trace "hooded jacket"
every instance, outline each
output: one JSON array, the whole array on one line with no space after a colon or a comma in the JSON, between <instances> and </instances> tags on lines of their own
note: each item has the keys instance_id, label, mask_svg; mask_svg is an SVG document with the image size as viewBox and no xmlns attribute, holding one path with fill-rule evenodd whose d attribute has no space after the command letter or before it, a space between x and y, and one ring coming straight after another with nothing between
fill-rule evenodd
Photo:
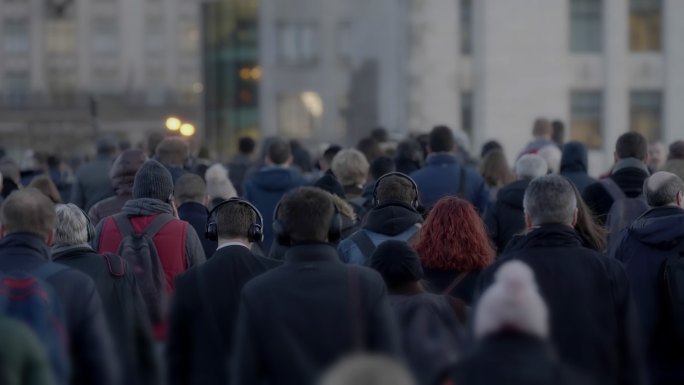
<instances>
[{"instance_id":1,"label":"hooded jacket","mask_svg":"<svg viewBox=\"0 0 684 385\"><path fill-rule=\"evenodd\" d=\"M83 209L87 211L96 203L115 194L109 180L109 173L113 159L105 155L99 155L96 159L79 167L76 172L76 180L72 186L72 190L70 196L70 201Z\"/></svg>"},{"instance_id":2,"label":"hooded jacket","mask_svg":"<svg viewBox=\"0 0 684 385\"><path fill-rule=\"evenodd\" d=\"M420 225L423 221L422 216L411 206L401 202L390 202L380 205L371 210L367 215L365 223L360 231L366 233L375 246L385 241L391 239L396 239L405 241L411 238L419 229ZM367 265L367 256L364 256L356 242L352 239L353 233L350 237L345 239L340 242L337 249L343 262L352 264Z\"/></svg>"},{"instance_id":3,"label":"hooded jacket","mask_svg":"<svg viewBox=\"0 0 684 385\"><path fill-rule=\"evenodd\" d=\"M262 244L262 250L270 250L273 239L273 234L272 225L275 208L278 203L285 193L291 190L304 185L307 183L301 174L296 170L290 168L276 167L264 167L250 177L245 184L244 189L244 198L256 206L261 213L264 219L264 240Z\"/></svg>"},{"instance_id":4,"label":"hooded jacket","mask_svg":"<svg viewBox=\"0 0 684 385\"><path fill-rule=\"evenodd\" d=\"M485 223L488 229L490 236L494 243L499 254L503 251L510 240L517 234L525 230L525 223L523 203L524 194L526 189L530 183L532 179L522 179L503 187L498 193L496 202L487 211L485 215Z\"/></svg>"},{"instance_id":5,"label":"hooded jacket","mask_svg":"<svg viewBox=\"0 0 684 385\"><path fill-rule=\"evenodd\" d=\"M621 233L617 246L611 251L611 255L623 262L627 275L632 287L637 288L634 292L636 307L639 314L642 334L646 343L654 383L684 383L684 358L681 354L681 346L679 356L671 339L672 327L667 316L665 304L667 294L664 290L664 282L662 276L663 263L671 256L675 256L684 251L684 210L677 207L655 207L647 212Z\"/></svg>"},{"instance_id":6,"label":"hooded jacket","mask_svg":"<svg viewBox=\"0 0 684 385\"><path fill-rule=\"evenodd\" d=\"M566 177L575 184L580 193L581 193L590 185L596 182L596 180L588 175L588 160L587 149L584 144L577 142L568 142L563 147L560 169L560 174Z\"/></svg>"}]
</instances>

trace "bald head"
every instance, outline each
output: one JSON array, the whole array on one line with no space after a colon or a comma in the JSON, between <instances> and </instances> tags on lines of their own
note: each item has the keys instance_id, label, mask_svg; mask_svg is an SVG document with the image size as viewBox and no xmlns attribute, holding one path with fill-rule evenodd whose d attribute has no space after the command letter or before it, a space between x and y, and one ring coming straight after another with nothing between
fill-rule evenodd
<instances>
[{"instance_id":1,"label":"bald head","mask_svg":"<svg viewBox=\"0 0 684 385\"><path fill-rule=\"evenodd\" d=\"M659 207L671 205L682 206L682 197L684 190L684 181L675 174L668 172L657 172L648 178L644 184L644 191L648 204L653 207Z\"/></svg>"},{"instance_id":2,"label":"bald head","mask_svg":"<svg viewBox=\"0 0 684 385\"><path fill-rule=\"evenodd\" d=\"M38 235L47 241L52 238L55 222L55 206L43 193L34 188L26 188L12 192L4 202L0 211L0 220L2 223L3 234L19 232L26 232Z\"/></svg>"}]
</instances>

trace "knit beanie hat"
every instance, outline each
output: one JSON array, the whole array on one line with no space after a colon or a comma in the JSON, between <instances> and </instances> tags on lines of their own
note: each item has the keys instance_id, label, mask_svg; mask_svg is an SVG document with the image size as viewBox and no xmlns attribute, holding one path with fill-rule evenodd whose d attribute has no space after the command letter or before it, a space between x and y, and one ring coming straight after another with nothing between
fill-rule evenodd
<instances>
[{"instance_id":1,"label":"knit beanie hat","mask_svg":"<svg viewBox=\"0 0 684 385\"><path fill-rule=\"evenodd\" d=\"M398 240L387 240L379 245L372 254L370 260L370 266L381 274L388 286L392 286L405 283L416 282L423 278L423 270L418 255L406 242Z\"/></svg>"},{"instance_id":2,"label":"knit beanie hat","mask_svg":"<svg viewBox=\"0 0 684 385\"><path fill-rule=\"evenodd\" d=\"M137 199L142 198L151 198L160 200L166 202L173 193L173 180L171 174L162 164L155 160L151 159L144 163L135 176L133 188L133 198Z\"/></svg>"},{"instance_id":3,"label":"knit beanie hat","mask_svg":"<svg viewBox=\"0 0 684 385\"><path fill-rule=\"evenodd\" d=\"M475 317L474 334L479 338L503 330L510 329L544 338L548 336L549 330L547 308L538 291L533 272L530 267L520 261L511 261L502 265L497 272L494 284L485 291L477 306Z\"/></svg>"},{"instance_id":4,"label":"knit beanie hat","mask_svg":"<svg viewBox=\"0 0 684 385\"><path fill-rule=\"evenodd\" d=\"M218 163L211 166L206 170L205 175L207 194L210 198L210 199L219 198L226 200L237 196L237 193L228 176L228 172L224 166Z\"/></svg>"}]
</instances>

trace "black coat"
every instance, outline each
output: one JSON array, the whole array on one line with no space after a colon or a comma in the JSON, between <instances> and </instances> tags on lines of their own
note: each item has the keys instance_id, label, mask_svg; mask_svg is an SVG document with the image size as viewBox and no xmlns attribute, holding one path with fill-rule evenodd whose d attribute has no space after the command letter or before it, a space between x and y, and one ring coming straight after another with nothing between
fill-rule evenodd
<instances>
[{"instance_id":1,"label":"black coat","mask_svg":"<svg viewBox=\"0 0 684 385\"><path fill-rule=\"evenodd\" d=\"M504 249L513 236L525 230L525 224L523 204L524 193L527 187L530 183L532 179L524 179L513 182L502 188L497 195L497 200L487 211L485 215L485 223L491 238L500 254Z\"/></svg>"},{"instance_id":2,"label":"black coat","mask_svg":"<svg viewBox=\"0 0 684 385\"><path fill-rule=\"evenodd\" d=\"M479 276L482 271L470 271L452 290L447 293L445 291L461 273L460 271L443 271L424 268L424 278L428 291L438 294L444 294L462 300L467 306L472 304Z\"/></svg>"},{"instance_id":3,"label":"black coat","mask_svg":"<svg viewBox=\"0 0 684 385\"><path fill-rule=\"evenodd\" d=\"M195 384L227 384L229 376L228 366L230 350L232 348L240 294L244 284L254 277L278 265L276 261L253 255L245 246L233 245L218 249L210 260L203 265L191 269L177 278L171 309L169 334L166 354L168 363L168 385ZM198 277L205 283L204 290L198 285Z\"/></svg>"},{"instance_id":4,"label":"black coat","mask_svg":"<svg viewBox=\"0 0 684 385\"><path fill-rule=\"evenodd\" d=\"M341 358L354 351L358 340L371 352L378 352L397 357L400 350L398 329L389 305L384 282L378 273L365 267L350 267L341 262L334 248L326 244L311 244L292 247L287 253L284 265L254 279L244 287L239 315L236 349L233 355L233 384L308 385L315 384L324 370ZM356 269L356 285L351 283L355 278L349 269Z\"/></svg>"},{"instance_id":5,"label":"black coat","mask_svg":"<svg viewBox=\"0 0 684 385\"><path fill-rule=\"evenodd\" d=\"M577 142L568 142L563 146L562 157L560 167L560 174L564 176L574 183L580 193L581 193L590 185L596 183L596 180L588 175L588 160L587 149L584 144Z\"/></svg>"},{"instance_id":6,"label":"black coat","mask_svg":"<svg viewBox=\"0 0 684 385\"><path fill-rule=\"evenodd\" d=\"M600 182L598 182L589 186L584 190L583 195L584 200L597 218L600 223L604 223L613 203L613 199ZM633 198L639 196L642 192L644 181L649 176L646 171L638 168L629 167L621 169L615 172L610 176L629 198Z\"/></svg>"},{"instance_id":7,"label":"black coat","mask_svg":"<svg viewBox=\"0 0 684 385\"><path fill-rule=\"evenodd\" d=\"M684 346L678 346L672 339L674 331L667 309L667 294L662 274L664 261L672 256L678 256L684 249L684 210L677 207L658 207L650 210L638 219L627 229L620 234L618 245L610 254L624 263L627 276L632 286L639 289L634 291L635 302L640 318L641 333L646 343L653 384L684 384Z\"/></svg>"},{"instance_id":8,"label":"black coat","mask_svg":"<svg viewBox=\"0 0 684 385\"><path fill-rule=\"evenodd\" d=\"M478 288L480 295L494 280L495 273L502 264L511 260L520 260L530 266L534 273L539 290L549 309L551 332L551 340L555 345L563 361L577 367L595 378L602 384L643 384L645 375L638 338L635 309L626 275L621 263L582 246L582 240L572 228L558 224L548 224L535 229L526 236L515 239L516 243L509 245L508 251L497 262L482 273Z\"/></svg>"},{"instance_id":9,"label":"black coat","mask_svg":"<svg viewBox=\"0 0 684 385\"><path fill-rule=\"evenodd\" d=\"M89 247L76 247L53 251L53 260L83 272L92 278L99 293L116 347L122 368L123 382L128 385L136 384L145 385L159 383L157 363L154 350L154 341L152 336L151 327L144 302L137 286L133 272L119 256L109 255L107 259L96 253Z\"/></svg>"},{"instance_id":10,"label":"black coat","mask_svg":"<svg viewBox=\"0 0 684 385\"><path fill-rule=\"evenodd\" d=\"M476 385L589 385L595 382L587 382L587 376L581 376L561 363L553 351L551 344L534 336L509 331L489 335L478 341L472 351L464 357L460 363L454 368L452 378L454 384Z\"/></svg>"},{"instance_id":11,"label":"black coat","mask_svg":"<svg viewBox=\"0 0 684 385\"><path fill-rule=\"evenodd\" d=\"M118 384L119 365L99 295L92 279L83 273L74 269L66 269L47 279L48 283L53 286L58 297L62 301L69 340L72 369L72 384ZM31 271L44 264L49 263L50 252L44 240L36 235L28 233L11 233L0 240L0 272Z\"/></svg>"},{"instance_id":12,"label":"black coat","mask_svg":"<svg viewBox=\"0 0 684 385\"><path fill-rule=\"evenodd\" d=\"M179 218L189 223L195 230L200 240L207 259L213 255L217 247L217 241L213 241L206 239L205 234L207 219L209 212L205 206L196 202L186 202L179 206L178 209Z\"/></svg>"}]
</instances>

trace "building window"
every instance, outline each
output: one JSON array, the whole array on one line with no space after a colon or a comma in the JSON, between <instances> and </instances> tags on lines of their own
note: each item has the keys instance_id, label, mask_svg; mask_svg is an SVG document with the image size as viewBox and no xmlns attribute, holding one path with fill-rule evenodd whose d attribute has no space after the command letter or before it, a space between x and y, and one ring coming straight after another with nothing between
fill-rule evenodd
<instances>
[{"instance_id":1,"label":"building window","mask_svg":"<svg viewBox=\"0 0 684 385\"><path fill-rule=\"evenodd\" d=\"M3 82L2 93L5 94L7 103L11 107L22 107L28 105L28 96L30 88L30 79L28 71L21 70L17 71L8 71L4 73Z\"/></svg>"},{"instance_id":2,"label":"building window","mask_svg":"<svg viewBox=\"0 0 684 385\"><path fill-rule=\"evenodd\" d=\"M630 47L631 51L639 52L644 51L661 51L662 29L662 0L630 0Z\"/></svg>"},{"instance_id":3,"label":"building window","mask_svg":"<svg viewBox=\"0 0 684 385\"><path fill-rule=\"evenodd\" d=\"M46 45L47 51L54 54L70 54L76 51L76 25L74 20L57 19L53 20L47 20L45 29Z\"/></svg>"},{"instance_id":4,"label":"building window","mask_svg":"<svg viewBox=\"0 0 684 385\"><path fill-rule=\"evenodd\" d=\"M181 51L186 52L193 52L197 51L199 39L199 32L197 24L188 21L180 22L180 47Z\"/></svg>"},{"instance_id":5,"label":"building window","mask_svg":"<svg viewBox=\"0 0 684 385\"><path fill-rule=\"evenodd\" d=\"M108 18L103 19L93 19L93 33L92 37L93 49L95 53L104 54L113 54L117 52L119 44L119 35L118 26L115 20Z\"/></svg>"},{"instance_id":6,"label":"building window","mask_svg":"<svg viewBox=\"0 0 684 385\"><path fill-rule=\"evenodd\" d=\"M600 52L602 49L602 16L603 0L571 0L570 7L570 48L571 52Z\"/></svg>"},{"instance_id":7,"label":"building window","mask_svg":"<svg viewBox=\"0 0 684 385\"><path fill-rule=\"evenodd\" d=\"M460 0L460 40L461 48L460 50L463 55L468 55L472 53L473 31L473 25L472 21L473 15L473 0Z\"/></svg>"},{"instance_id":8,"label":"building window","mask_svg":"<svg viewBox=\"0 0 684 385\"><path fill-rule=\"evenodd\" d=\"M307 91L299 94L279 96L278 105L278 117L280 134L284 136L304 139L311 138L318 127L323 111L323 104L319 95L315 92Z\"/></svg>"},{"instance_id":9,"label":"building window","mask_svg":"<svg viewBox=\"0 0 684 385\"><path fill-rule=\"evenodd\" d=\"M2 31L3 39L3 50L7 53L20 54L29 52L30 36L28 20L13 20L9 19L4 22Z\"/></svg>"},{"instance_id":10,"label":"building window","mask_svg":"<svg viewBox=\"0 0 684 385\"><path fill-rule=\"evenodd\" d=\"M658 91L635 91L630 93L630 130L641 133L649 141L657 141L661 140L662 97L662 93Z\"/></svg>"},{"instance_id":11,"label":"building window","mask_svg":"<svg viewBox=\"0 0 684 385\"><path fill-rule=\"evenodd\" d=\"M603 144L602 121L602 93L598 91L576 91L571 93L571 103L570 110L571 114L570 123L570 140L582 142L590 149L601 149Z\"/></svg>"},{"instance_id":12,"label":"building window","mask_svg":"<svg viewBox=\"0 0 684 385\"><path fill-rule=\"evenodd\" d=\"M146 25L145 42L146 51L156 53L163 52L165 46L164 23L164 19L155 17L153 18L148 18Z\"/></svg>"},{"instance_id":13,"label":"building window","mask_svg":"<svg viewBox=\"0 0 684 385\"><path fill-rule=\"evenodd\" d=\"M467 133L470 138L472 138L473 130L473 96L472 92L462 92L461 95L461 127L463 131Z\"/></svg>"},{"instance_id":14,"label":"building window","mask_svg":"<svg viewBox=\"0 0 684 385\"><path fill-rule=\"evenodd\" d=\"M312 23L281 23L278 27L278 54L280 62L287 65L305 65L315 63L318 58L318 40L317 35L318 33L316 24Z\"/></svg>"},{"instance_id":15,"label":"building window","mask_svg":"<svg viewBox=\"0 0 684 385\"><path fill-rule=\"evenodd\" d=\"M94 87L99 93L106 94L114 94L121 91L121 83L118 70L114 67L104 68L94 68L93 75Z\"/></svg>"}]
</instances>

